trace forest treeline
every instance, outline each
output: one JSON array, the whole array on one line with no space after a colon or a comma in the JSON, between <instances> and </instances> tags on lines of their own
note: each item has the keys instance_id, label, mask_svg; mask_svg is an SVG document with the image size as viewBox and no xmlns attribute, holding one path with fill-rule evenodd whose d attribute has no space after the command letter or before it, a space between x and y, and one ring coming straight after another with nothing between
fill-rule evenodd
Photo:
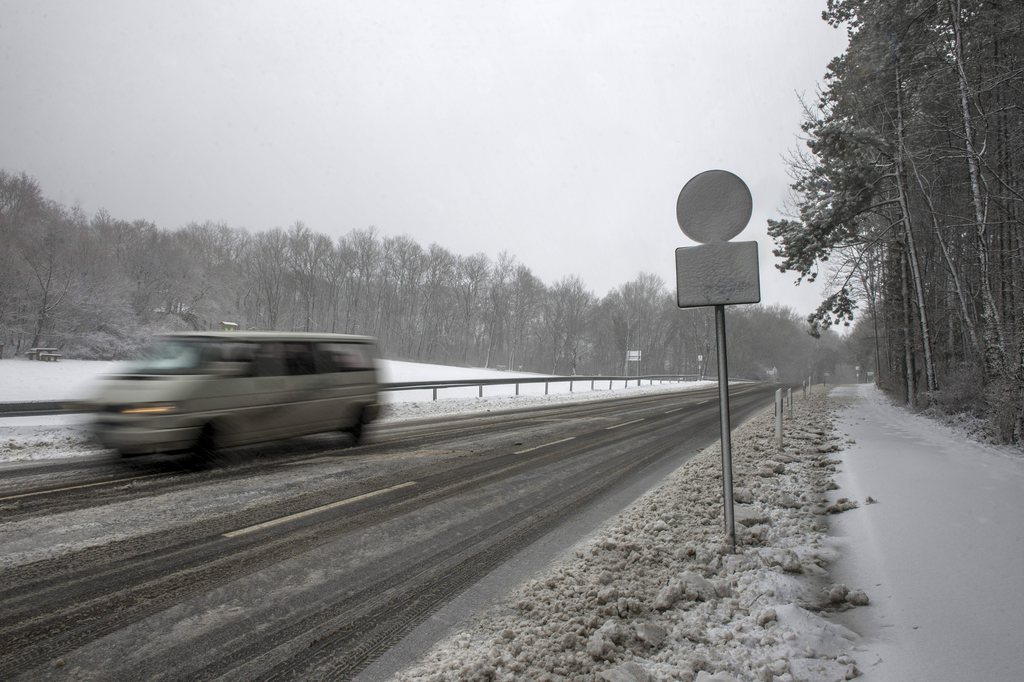
<instances>
[{"instance_id":1,"label":"forest treeline","mask_svg":"<svg viewBox=\"0 0 1024 682\"><path fill-rule=\"evenodd\" d=\"M672 292L659 277L643 273L600 298L573 275L547 285L511 255L457 255L435 244L425 247L406 236L385 236L371 228L355 229L334 240L297 222L292 227L255 231L206 222L169 230L143 220L121 221L102 211L91 217L47 199L33 177L0 170L0 339L7 357L41 345L59 347L67 357L116 359L134 355L151 335L163 331L217 329L221 321L236 322L241 328L367 334L378 338L386 358L564 374L715 374L714 320L707 310L679 310ZM729 311L730 375L767 378L775 368L780 378L795 381L832 370L840 354L838 338L821 341L810 338L799 315L784 307L736 306ZM642 350L642 365L625 365L626 350Z\"/></svg>"},{"instance_id":2,"label":"forest treeline","mask_svg":"<svg viewBox=\"0 0 1024 682\"><path fill-rule=\"evenodd\" d=\"M818 101L805 105L808 152L795 154L791 162L796 200L794 216L769 223L782 266L812 280L821 272L830 278L832 291L810 320L818 328L859 318L853 336L863 362L877 356L879 384L912 405L933 404L952 412L973 411L988 419L1000 441L1021 441L1024 436L1024 238L1024 3L1014 0L829 0L823 19L848 31L849 48L829 65Z\"/></svg>"}]
</instances>

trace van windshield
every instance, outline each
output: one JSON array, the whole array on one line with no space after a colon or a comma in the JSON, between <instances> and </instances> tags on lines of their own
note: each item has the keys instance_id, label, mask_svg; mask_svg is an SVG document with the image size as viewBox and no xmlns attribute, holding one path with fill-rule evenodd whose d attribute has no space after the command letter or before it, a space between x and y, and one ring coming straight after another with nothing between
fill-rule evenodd
<instances>
[{"instance_id":1,"label":"van windshield","mask_svg":"<svg viewBox=\"0 0 1024 682\"><path fill-rule=\"evenodd\" d=\"M141 359L127 363L122 371L127 374L201 374L201 367L209 358L209 353L213 344L200 340L160 339L155 341L144 351Z\"/></svg>"}]
</instances>

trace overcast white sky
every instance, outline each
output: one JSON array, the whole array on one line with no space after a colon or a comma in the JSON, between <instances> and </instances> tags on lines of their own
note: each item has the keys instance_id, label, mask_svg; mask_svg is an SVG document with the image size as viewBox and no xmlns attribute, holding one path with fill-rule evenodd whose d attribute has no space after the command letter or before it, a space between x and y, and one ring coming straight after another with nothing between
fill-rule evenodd
<instances>
[{"instance_id":1,"label":"overcast white sky","mask_svg":"<svg viewBox=\"0 0 1024 682\"><path fill-rule=\"evenodd\" d=\"M421 1L60 1L0 0L0 168L36 176L47 196L92 213L103 207L117 218L146 218L167 229L206 219L259 230L303 221L312 229L334 235L373 225L383 234L408 234L425 246L434 242L460 254L510 252L548 284L576 273L600 296L644 271L657 273L674 290L674 248L690 244L675 223L675 199L688 178L706 169L725 168L745 179L754 197L753 219L739 239L760 241L762 298L808 312L818 301L815 291L774 270L764 222L782 207L789 183L783 158L795 145L801 119L797 93L813 96L829 60L845 48L845 35L820 20L824 0Z\"/></svg>"}]
</instances>

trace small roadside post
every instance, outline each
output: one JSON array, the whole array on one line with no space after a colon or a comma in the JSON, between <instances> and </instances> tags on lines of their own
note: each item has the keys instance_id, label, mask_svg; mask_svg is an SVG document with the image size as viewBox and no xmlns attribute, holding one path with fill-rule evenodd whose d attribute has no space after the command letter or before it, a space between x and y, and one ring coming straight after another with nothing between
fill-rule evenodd
<instances>
[{"instance_id":1,"label":"small roadside post","mask_svg":"<svg viewBox=\"0 0 1024 682\"><path fill-rule=\"evenodd\" d=\"M678 224L684 234L700 245L676 248L677 305L681 308L713 306L715 310L723 481L723 495L726 539L734 551L736 546L732 471L730 411L729 406L725 314L725 305L758 303L760 299L757 242L729 242L746 227L752 213L752 199L748 186L737 176L725 170L709 170L696 175L685 184L678 196L676 210Z\"/></svg>"},{"instance_id":2,"label":"small roadside post","mask_svg":"<svg viewBox=\"0 0 1024 682\"><path fill-rule=\"evenodd\" d=\"M775 430L777 446L780 451L784 449L783 404L783 389L779 388L775 394Z\"/></svg>"}]
</instances>

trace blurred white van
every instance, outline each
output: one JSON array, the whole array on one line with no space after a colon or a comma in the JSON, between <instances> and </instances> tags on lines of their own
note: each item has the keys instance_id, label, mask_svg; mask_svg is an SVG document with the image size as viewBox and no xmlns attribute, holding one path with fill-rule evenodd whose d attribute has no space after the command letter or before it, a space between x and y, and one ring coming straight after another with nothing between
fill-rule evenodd
<instances>
[{"instance_id":1,"label":"blurred white van","mask_svg":"<svg viewBox=\"0 0 1024 682\"><path fill-rule=\"evenodd\" d=\"M314 433L337 430L348 432L359 442L365 426L379 415L376 340L365 336L272 332L191 332L159 336L142 360L124 364L119 370L100 379L92 400L92 431L100 443L125 455L191 450L200 459L210 460L219 448L261 442Z\"/></svg>"}]
</instances>

